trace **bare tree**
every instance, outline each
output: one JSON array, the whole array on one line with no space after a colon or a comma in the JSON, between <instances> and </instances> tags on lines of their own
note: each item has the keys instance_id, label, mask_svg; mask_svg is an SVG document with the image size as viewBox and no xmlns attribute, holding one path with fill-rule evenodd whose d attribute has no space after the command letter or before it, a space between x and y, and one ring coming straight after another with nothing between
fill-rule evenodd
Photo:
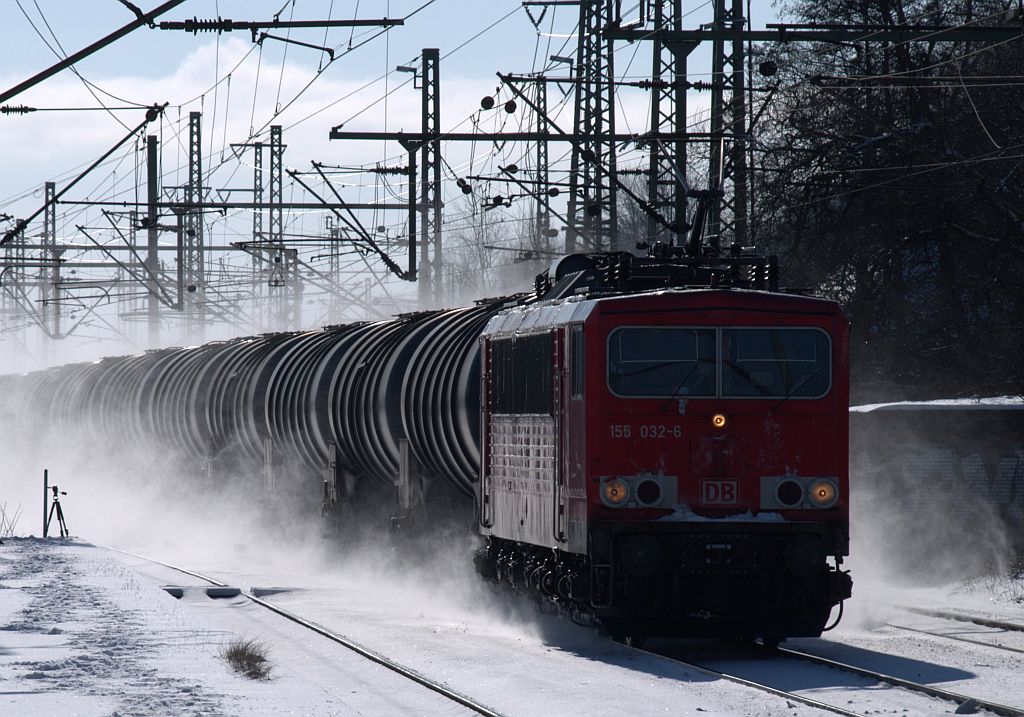
<instances>
[{"instance_id":1,"label":"bare tree","mask_svg":"<svg viewBox=\"0 0 1024 717\"><path fill-rule=\"evenodd\" d=\"M794 43L774 47L758 60L772 60L780 70L770 81L779 87L755 133L760 234L784 259L788 284L818 287L846 304L851 317L855 400L1024 392L1024 123L1024 40L994 43L876 42L865 32L865 41L838 45ZM796 0L785 7L800 21L893 25L908 24L1005 24L1007 4L1000 0L941 2L930 0Z\"/></svg>"}]
</instances>

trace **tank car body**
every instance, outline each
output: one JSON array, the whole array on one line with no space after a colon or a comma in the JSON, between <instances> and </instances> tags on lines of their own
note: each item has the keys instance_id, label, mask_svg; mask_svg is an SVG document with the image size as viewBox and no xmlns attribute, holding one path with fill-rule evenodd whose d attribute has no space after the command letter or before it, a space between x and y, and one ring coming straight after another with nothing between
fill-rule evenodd
<instances>
[{"instance_id":1,"label":"tank car body","mask_svg":"<svg viewBox=\"0 0 1024 717\"><path fill-rule=\"evenodd\" d=\"M478 519L488 547L476 559L481 572L538 591L571 610L594 614L609 633L625 636L706 635L774 639L820 635L833 607L851 594L851 580L839 567L848 552L848 322L837 303L808 297L738 289L701 289L570 299L509 309L493 317L482 334L482 455Z\"/></svg>"}]
</instances>

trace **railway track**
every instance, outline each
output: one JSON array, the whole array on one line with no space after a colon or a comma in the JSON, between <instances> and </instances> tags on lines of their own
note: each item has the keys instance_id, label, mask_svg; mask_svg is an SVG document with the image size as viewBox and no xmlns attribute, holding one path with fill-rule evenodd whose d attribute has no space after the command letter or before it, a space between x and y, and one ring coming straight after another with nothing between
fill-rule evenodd
<instances>
[{"instance_id":1,"label":"railway track","mask_svg":"<svg viewBox=\"0 0 1024 717\"><path fill-rule=\"evenodd\" d=\"M887 622L886 626L899 630L924 635L941 639L965 643L1002 651L1024 654L1024 648L1001 644L987 640L968 637L961 634L953 634L936 629L928 629L919 626L915 627L891 622ZM1004 632L978 632L979 637L983 636L991 638L997 638L1009 631L1019 631L1024 632L1024 627L996 621L986 621L990 624L984 626ZM935 615L937 619L962 622L973 622L973 620L961 620L950 617L942 617ZM1024 644L1024 640L1020 640L1021 644Z\"/></svg>"},{"instance_id":2,"label":"railway track","mask_svg":"<svg viewBox=\"0 0 1024 717\"><path fill-rule=\"evenodd\" d=\"M768 648L775 653L791 658L805 661L855 674L935 698L953 702L960 708L981 709L1005 717L1024 717L1024 709L1012 707L941 689L933 686L915 682L862 667L841 662L802 651L782 647Z\"/></svg>"},{"instance_id":3,"label":"railway track","mask_svg":"<svg viewBox=\"0 0 1024 717\"><path fill-rule=\"evenodd\" d=\"M983 626L1001 629L1014 632L1024 632L1024 625L970 615L952 611L900 606L900 609L918 615L941 618L961 622L968 622Z\"/></svg>"},{"instance_id":4,"label":"railway track","mask_svg":"<svg viewBox=\"0 0 1024 717\"><path fill-rule=\"evenodd\" d=\"M681 665L690 670L709 676L725 680L784 698L790 701L831 713L851 717L864 717L859 713L793 692L773 687L769 685L705 665L661 652L653 651L637 647L631 647L633 650L666 659Z\"/></svg>"},{"instance_id":5,"label":"railway track","mask_svg":"<svg viewBox=\"0 0 1024 717\"><path fill-rule=\"evenodd\" d=\"M873 670L788 648L777 647L773 648L765 647L748 654L744 657L780 656L788 659L806 662L852 674L933 698L955 703L958 712L969 713L982 710L1005 717L1024 717L1024 709L999 704L904 679ZM707 664L715 660L692 660L673 652L655 651L650 653L669 659L690 669L776 695L801 704L836 714L859 717L877 712L877 710L854 711L845 707L811 698L799 693L778 688L759 680L739 675L740 670L721 669Z\"/></svg>"},{"instance_id":6,"label":"railway track","mask_svg":"<svg viewBox=\"0 0 1024 717\"><path fill-rule=\"evenodd\" d=\"M1024 649L1008 646L941 632L891 623L886 623L887 626L896 629L930 636L948 640L966 643L999 650L1024 654Z\"/></svg>"},{"instance_id":7,"label":"railway track","mask_svg":"<svg viewBox=\"0 0 1024 717\"><path fill-rule=\"evenodd\" d=\"M114 548L104 547L108 551L119 553L143 560L203 581L220 590L234 591L254 604L340 645L368 660L432 691L484 717L501 717L499 713L474 700L443 685L406 666L401 664L346 637L272 604L254 594L252 590L248 591L238 589L209 576L142 555Z\"/></svg>"},{"instance_id":8,"label":"railway track","mask_svg":"<svg viewBox=\"0 0 1024 717\"><path fill-rule=\"evenodd\" d=\"M229 590L258 606L338 644L368 660L428 689L477 714L491 716L499 713L472 699L344 636L268 602L260 597L256 589L240 590L210 576L145 556L112 548L106 549L131 556L197 579L219 590ZM982 710L1005 717L1024 717L1024 710L975 698L797 650L780 648L760 648L753 653L747 653L745 657L756 657L775 656L807 662L853 674L933 698L950 701L966 712ZM633 648L638 651L670 660L690 670L780 697L789 701L826 712L851 717L862 717L878 710L855 711L792 691L773 686L766 680L742 676L741 671L709 665L715 660L694 660L676 653ZM931 614L939 611L919 611L923 614L954 619L951 613ZM999 627L1024 631L1024 627L1000 623ZM966 621L977 622L968 616L961 616ZM990 627L999 621L988 621Z\"/></svg>"},{"instance_id":9,"label":"railway track","mask_svg":"<svg viewBox=\"0 0 1024 717\"><path fill-rule=\"evenodd\" d=\"M918 608L899 606L893 606L903 611L917 615L955 622L967 623L1002 631L1006 633L1024 633L1024 625L970 615L954 611ZM939 629L929 629L890 622L886 626L899 630L925 635L941 639L965 643L1007 652L1024 654L1024 647L1017 647L940 631ZM987 632L980 635L991 637L998 637L1001 633L993 632Z\"/></svg>"}]
</instances>

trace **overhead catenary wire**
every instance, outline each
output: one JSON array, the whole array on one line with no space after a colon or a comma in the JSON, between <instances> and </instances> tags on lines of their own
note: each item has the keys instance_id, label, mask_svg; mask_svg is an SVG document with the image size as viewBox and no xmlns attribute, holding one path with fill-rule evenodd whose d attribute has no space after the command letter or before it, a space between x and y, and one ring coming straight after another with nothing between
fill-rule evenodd
<instances>
[{"instance_id":1,"label":"overhead catenary wire","mask_svg":"<svg viewBox=\"0 0 1024 717\"><path fill-rule=\"evenodd\" d=\"M218 133L211 131L207 134L208 140L204 149L204 160L211 158L209 162L204 161L204 175L206 186L216 186L216 177L223 183L224 172L230 171L229 183L237 172L251 168L248 163L225 155L225 149L230 132L228 124L228 110L226 106L223 110L224 119L223 130ZM450 155L444 159L444 167L447 177L454 178L466 171L471 171L477 167L482 168L493 167L496 163L507 164L512 161L529 168L532 158L530 154L531 145L522 146L491 147L484 153L470 157L469 161L457 161ZM405 197L408 188L403 185L392 187L392 180L386 176L374 175L371 166L364 164L362 176L350 183L346 181L345 185L354 191L393 191L396 197ZM270 124L279 117L285 120L286 129L293 128L316 114L307 114L294 122L293 114L285 116L286 106L275 107L270 120L257 129L256 125L266 118L256 111L258 91L254 91L253 104L254 108L250 120L248 140L262 135ZM446 228L456 231L469 225L475 216L478 220L482 215L478 213L479 202L470 201L466 207L452 205L450 212L446 211ZM108 192L111 184L119 191L137 191L138 183L127 189L121 189L125 184L121 170L123 163L114 163L112 159L109 168L105 162L104 169L111 169L105 177L97 180L97 187L104 187L103 191ZM173 116L160 126L167 129L166 146L178 145L179 151L183 147L186 125L184 116L180 114L176 121ZM228 72L222 76L217 76L220 65L218 51L218 63L215 69L215 81L212 87L214 98L214 119L213 126L217 127L217 114L222 106L217 93L222 89L229 99L231 95L232 72ZM489 216L488 224L518 226L529 218L514 216L515 208L502 208L498 211L505 215L499 217L497 212ZM224 237L239 234L239 229L232 227L232 218L244 215L246 212L234 211L222 217L211 218L208 224L217 226L219 231L224 232ZM495 113L488 119L499 128L509 123L520 125L527 120L525 112L513 116L507 116ZM386 113L388 106L388 99L392 93L405 85L392 86L391 70L383 74L385 93L383 100ZM709 109L699 109L688 116L688 125L695 126L699 122L706 122L711 113ZM311 218L316 219L315 214L289 216L288 224L298 226L303 225ZM555 45L551 36L545 38L538 32L534 48L534 56L536 64L537 49L544 41L549 49ZM257 52L261 62L262 56L262 46L258 51L254 45L248 51L237 67ZM627 113L622 111L625 101L623 95L617 98L622 116L626 117ZM281 12L290 8L293 13L296 5L291 2L283 4ZM390 34L385 32L383 35L390 51ZM349 47L353 46L354 30L347 39ZM558 114L562 111L566 105L564 99L558 106ZM628 150L630 156L639 156L634 147ZM551 12L551 30L555 27L554 17L555 13ZM278 100L281 99L281 83L279 77L278 90ZM793 84L802 86L807 82L805 78ZM384 225L397 226L394 222L384 220ZM317 80L319 73L312 75L311 83ZM372 89L372 83L367 83L362 89ZM203 102L203 95L198 95L195 101ZM133 156L126 152L122 162ZM391 160L404 158L402 154L397 154ZM553 164L565 157L564 153L559 159L552 159ZM385 60L386 66L390 66L390 56ZM482 35L489 28L486 28L474 37ZM216 154L220 150L220 161L217 161ZM632 54L636 56L637 48L633 47ZM390 161L385 150L385 162ZM134 156L138 167L138 152ZM183 166L180 160L177 164L177 169ZM630 119L627 117L625 126L629 126ZM566 46L570 40L566 39L562 44ZM616 50L625 48L624 42ZM785 87L779 92L786 92L789 88ZM299 191L292 185L290 191ZM551 65L550 61L545 61L545 66ZM245 85L238 85L242 92ZM505 17L511 17L517 9ZM373 226L378 224L375 216ZM188 105L185 104L176 106L182 108ZM221 147L216 146L219 138ZM225 88L220 88L221 83L225 84ZM325 30L325 45L327 34ZM225 99L225 105L230 101ZM282 72L284 67L282 60Z\"/></svg>"},{"instance_id":2,"label":"overhead catenary wire","mask_svg":"<svg viewBox=\"0 0 1024 717\"><path fill-rule=\"evenodd\" d=\"M20 0L15 0L19 9L34 31L50 51L60 60L67 60L67 55L45 17L36 0L33 2L44 24L50 33L56 48L46 39L22 5ZM79 79L101 107L106 109L102 100L97 96L93 85L86 80L72 64L69 69ZM110 115L127 131L128 127L113 113L107 110ZM119 98L114 98L124 102L128 102Z\"/></svg>"}]
</instances>

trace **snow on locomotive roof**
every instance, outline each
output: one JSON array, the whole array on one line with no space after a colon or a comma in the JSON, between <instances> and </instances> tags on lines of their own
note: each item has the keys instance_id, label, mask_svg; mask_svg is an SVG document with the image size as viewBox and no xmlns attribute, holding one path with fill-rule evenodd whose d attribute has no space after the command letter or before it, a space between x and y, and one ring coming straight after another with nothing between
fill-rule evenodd
<instances>
[{"instance_id":1,"label":"snow on locomotive roof","mask_svg":"<svg viewBox=\"0 0 1024 717\"><path fill-rule=\"evenodd\" d=\"M961 410L1024 410L1024 396L998 396L996 397L987 397L956 399L941 399L926 401L911 401L871 404L850 407L849 412L854 413L866 413L880 411L916 411L943 410L953 408Z\"/></svg>"},{"instance_id":2,"label":"snow on locomotive roof","mask_svg":"<svg viewBox=\"0 0 1024 717\"><path fill-rule=\"evenodd\" d=\"M538 327L547 327L574 321L579 322L584 321L592 312L597 300L574 296L568 298L517 306L502 311L491 317L481 335L491 335L529 333L531 329Z\"/></svg>"},{"instance_id":3,"label":"snow on locomotive roof","mask_svg":"<svg viewBox=\"0 0 1024 717\"><path fill-rule=\"evenodd\" d=\"M573 322L583 322L600 302L641 300L659 296L693 296L697 294L711 294L745 296L756 295L776 301L794 301L802 304L808 302L838 306L834 301L801 295L763 292L759 290L728 288L703 288L669 288L627 294L617 293L595 296L577 295L511 307L503 310L491 318L481 334L486 336L524 334L537 330Z\"/></svg>"}]
</instances>

